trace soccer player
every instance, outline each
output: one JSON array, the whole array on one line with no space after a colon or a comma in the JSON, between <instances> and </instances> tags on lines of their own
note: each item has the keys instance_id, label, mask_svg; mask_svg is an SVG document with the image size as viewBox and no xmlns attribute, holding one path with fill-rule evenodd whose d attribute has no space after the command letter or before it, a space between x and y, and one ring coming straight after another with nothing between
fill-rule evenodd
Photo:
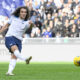
<instances>
[{"instance_id":1,"label":"soccer player","mask_svg":"<svg viewBox=\"0 0 80 80\"><path fill-rule=\"evenodd\" d=\"M32 56L28 57L30 58L24 57L21 55L22 43L21 44L23 37L23 35L27 29L31 27L33 23L31 23L33 22L29 20L29 11L28 7L27 7L23 6L25 7L20 7L15 10L12 15L10 19L6 25L0 29L0 33L1 33L5 30L8 29L8 31L5 37L5 44L8 49L11 53L11 60L10 60L8 72L7 71L6 75L15 75L12 73L15 67L17 59L18 58L25 61L27 65L28 63L29 65L29 63L32 58Z\"/></svg>"}]
</instances>

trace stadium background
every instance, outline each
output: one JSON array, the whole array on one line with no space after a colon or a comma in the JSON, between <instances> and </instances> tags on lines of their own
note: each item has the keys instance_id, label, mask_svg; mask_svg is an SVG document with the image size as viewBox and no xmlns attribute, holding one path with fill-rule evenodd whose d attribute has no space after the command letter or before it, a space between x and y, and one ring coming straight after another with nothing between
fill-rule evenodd
<instances>
[{"instance_id":1,"label":"stadium background","mask_svg":"<svg viewBox=\"0 0 80 80\"><path fill-rule=\"evenodd\" d=\"M35 27L32 29L30 29L25 33L23 41L23 45L22 54L25 56L33 56L33 58L30 64L28 65L25 64L25 63L18 60L15 70L14 69L15 76L6 76L5 74L7 71L10 59L10 55L4 44L4 37L6 33L7 30L3 33L0 34L0 80L79 80L80 78L80 67L78 67L73 64L73 60L75 56L80 56L80 0L25 0L25 3L24 0L0 0L0 28L4 26L8 21L10 17L10 15L17 7L25 5L29 7L31 13L31 17L30 19L35 23Z\"/></svg>"},{"instance_id":2,"label":"stadium background","mask_svg":"<svg viewBox=\"0 0 80 80\"><path fill-rule=\"evenodd\" d=\"M1 16L0 17L0 27L1 27L6 24L9 19L11 14L17 7L24 6L24 5L29 7L30 13L30 20L32 20L34 22L35 26L31 29L27 30L24 36L24 37L28 38L32 37L32 38L36 37L47 38L62 37L70 37L74 38L75 37L79 37L80 35L80 0L24 0L26 1L22 0L1 0L0 3L0 15L3 15ZM1 36L0 34L0 37L3 37L6 33L7 29Z\"/></svg>"},{"instance_id":3,"label":"stadium background","mask_svg":"<svg viewBox=\"0 0 80 80\"><path fill-rule=\"evenodd\" d=\"M80 28L80 0L1 0L0 3L0 27L4 26L8 21L10 17L12 12L17 8L21 6L28 6L30 10L30 19L34 22L35 26L34 28L30 29L25 33L23 41L23 48L22 53L25 55L32 55L34 56L33 61L73 61L73 59L75 56L79 56L79 47L78 43L80 42L79 40ZM0 35L0 61L9 61L9 52L6 49L4 45L4 37L6 33L7 30L1 34ZM34 49L36 51L33 53ZM50 40L47 39L45 38L49 38ZM30 38L29 40L26 38ZM40 40L38 39L36 38L40 38ZM45 41L44 41L45 39L47 40ZM25 49L29 48L28 49L28 50ZM27 53L24 52L28 51L27 52ZM34 38L35 38L37 39L33 39ZM35 40L35 42L33 41ZM30 42L30 46L29 44ZM7 53L5 52L7 51ZM4 57L6 58L3 58Z\"/></svg>"},{"instance_id":4,"label":"stadium background","mask_svg":"<svg viewBox=\"0 0 80 80\"><path fill-rule=\"evenodd\" d=\"M22 54L25 56L30 57L28 56L33 56L33 60L32 58L31 62L73 62L74 57L79 56L80 56L80 50L79 52L80 48L80 40L79 38L79 43L77 39L77 42L72 41L72 39L69 39L68 42L65 42L64 39L60 41L63 41L61 42L56 42L54 41L50 42L51 38L50 40L42 39L41 38L39 39L26 39L24 43L23 42ZM4 44L1 43L0 48L0 62L6 62L10 61L10 55ZM23 62L24 61L18 60L19 62ZM52 39L55 40L57 39ZM35 40L36 42L33 41Z\"/></svg>"},{"instance_id":5,"label":"stadium background","mask_svg":"<svg viewBox=\"0 0 80 80\"><path fill-rule=\"evenodd\" d=\"M34 22L35 26L27 31L26 32L24 36L23 43L23 48L22 52L25 56L29 56L31 55L33 56L33 60L31 61L36 62L34 61L38 62L43 61L43 62L48 61L48 62L59 61L70 61L72 62L74 57L77 56L79 56L79 45L78 45L80 42L79 38L80 36L80 0L1 0L0 3L0 27L4 26L8 21L10 17L12 12L17 8L21 6L28 6L30 10L30 19ZM10 58L8 57L11 56L7 53L9 53L5 47L4 44L4 37L7 31L7 30L1 34L0 35L0 61L9 61ZM33 53L34 49L36 51ZM24 52L28 51L27 52L27 53Z\"/></svg>"},{"instance_id":6,"label":"stadium background","mask_svg":"<svg viewBox=\"0 0 80 80\"><path fill-rule=\"evenodd\" d=\"M48 45L52 45L53 46L49 48L49 46L46 50L46 48L42 49L47 52L43 52L40 46L39 45L39 49L41 49L41 51L37 51L37 49L36 49L36 53L38 52L41 52L38 54L45 53L44 55L48 54L49 54L49 50L51 54L51 56L56 54L55 53L59 55L57 51L57 47L59 51L62 51L61 54L62 52L61 56L63 56L63 58L62 60L61 57L54 59L56 57L53 57L52 61L56 61L54 60L59 59L58 61L64 61L65 57L63 55L63 53L68 54L67 55L65 56L70 57L68 55L69 53L69 55L71 54L71 56L73 55L74 54L79 55L72 50L74 50L79 51L75 49L72 49L73 48L75 47L68 48L70 49L69 51L68 49L69 52L67 52L65 53L65 50L63 46L68 46L70 45L70 42L74 46L75 42L76 44L75 46L78 47L77 45L79 42L80 26L80 0L55 0L57 1L53 0L1 0L0 3L0 27L4 26L8 21L10 17L12 12L17 8L21 6L29 6L30 12L30 17L31 15L30 19L34 22L35 26L34 28L30 29L27 31L26 32L24 36L23 43L25 43L24 45L23 45L24 47L26 43L27 46L26 41L28 44L27 38L31 38L31 42L29 43L32 43L36 40L35 43L37 40L37 44L41 45L40 44L40 41L38 40L32 38L41 38L43 39L39 39L43 42L42 44L46 47L44 40L44 39L49 38L51 39L49 40L53 40L52 44L48 44L51 42L47 40L46 45L47 43L47 47ZM7 30L1 34L0 35L0 42L2 42ZM3 55L6 51L1 47L0 54ZM73 59L73 57L72 57L69 58L71 59L65 60L70 61L74 60ZM35 48L36 48L37 48L36 44L36 43L34 44ZM34 47L32 47L32 51L34 51ZM1 46L3 46L5 45L1 43ZM56 42L56 44L58 43L59 45L54 45ZM31 53L33 53L28 51L29 55ZM37 56L39 55L35 54L35 56ZM66 42L68 44L66 45L65 44ZM59 43L63 43L63 44L59 44ZM23 51L25 48L23 47ZM70 50L71 50L73 52L70 52ZM44 62L46 59L45 60L42 59ZM43 57L44 58L46 56L43 56ZM63 39L63 40L61 39L62 37ZM53 48L56 47L56 49ZM2 60L0 60L0 61L4 61ZM48 59L47 56L46 58ZM33 61L35 61L34 59ZM38 61L37 59L36 61ZM52 39L53 38L55 39Z\"/></svg>"}]
</instances>

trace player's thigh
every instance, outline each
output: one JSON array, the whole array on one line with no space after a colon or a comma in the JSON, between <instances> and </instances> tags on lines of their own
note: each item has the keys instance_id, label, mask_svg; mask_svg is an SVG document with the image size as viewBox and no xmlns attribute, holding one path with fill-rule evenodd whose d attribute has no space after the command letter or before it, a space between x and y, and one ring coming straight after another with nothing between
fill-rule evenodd
<instances>
[{"instance_id":1,"label":"player's thigh","mask_svg":"<svg viewBox=\"0 0 80 80\"><path fill-rule=\"evenodd\" d=\"M11 45L11 51L13 54L15 50L19 50L18 49L17 45L13 45L12 47Z\"/></svg>"}]
</instances>

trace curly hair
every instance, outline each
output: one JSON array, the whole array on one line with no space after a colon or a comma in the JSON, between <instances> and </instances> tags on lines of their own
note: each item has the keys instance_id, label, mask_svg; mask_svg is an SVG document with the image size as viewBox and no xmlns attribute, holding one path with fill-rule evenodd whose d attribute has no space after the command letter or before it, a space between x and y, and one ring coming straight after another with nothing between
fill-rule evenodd
<instances>
[{"instance_id":1,"label":"curly hair","mask_svg":"<svg viewBox=\"0 0 80 80\"><path fill-rule=\"evenodd\" d=\"M17 17L21 16L20 15L20 10L23 9L21 8L26 9L27 13L27 14L24 20L27 21L28 20L30 16L30 12L27 6L23 6L18 8L11 14Z\"/></svg>"}]
</instances>

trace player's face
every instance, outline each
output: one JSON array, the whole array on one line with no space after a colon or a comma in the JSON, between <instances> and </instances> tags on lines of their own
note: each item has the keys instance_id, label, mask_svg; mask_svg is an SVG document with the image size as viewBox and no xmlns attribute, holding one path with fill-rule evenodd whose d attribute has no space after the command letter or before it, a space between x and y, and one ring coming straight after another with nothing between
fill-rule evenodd
<instances>
[{"instance_id":1,"label":"player's face","mask_svg":"<svg viewBox=\"0 0 80 80\"><path fill-rule=\"evenodd\" d=\"M21 19L25 19L25 18L27 14L27 13L26 9L22 8L20 11L20 17Z\"/></svg>"}]
</instances>

